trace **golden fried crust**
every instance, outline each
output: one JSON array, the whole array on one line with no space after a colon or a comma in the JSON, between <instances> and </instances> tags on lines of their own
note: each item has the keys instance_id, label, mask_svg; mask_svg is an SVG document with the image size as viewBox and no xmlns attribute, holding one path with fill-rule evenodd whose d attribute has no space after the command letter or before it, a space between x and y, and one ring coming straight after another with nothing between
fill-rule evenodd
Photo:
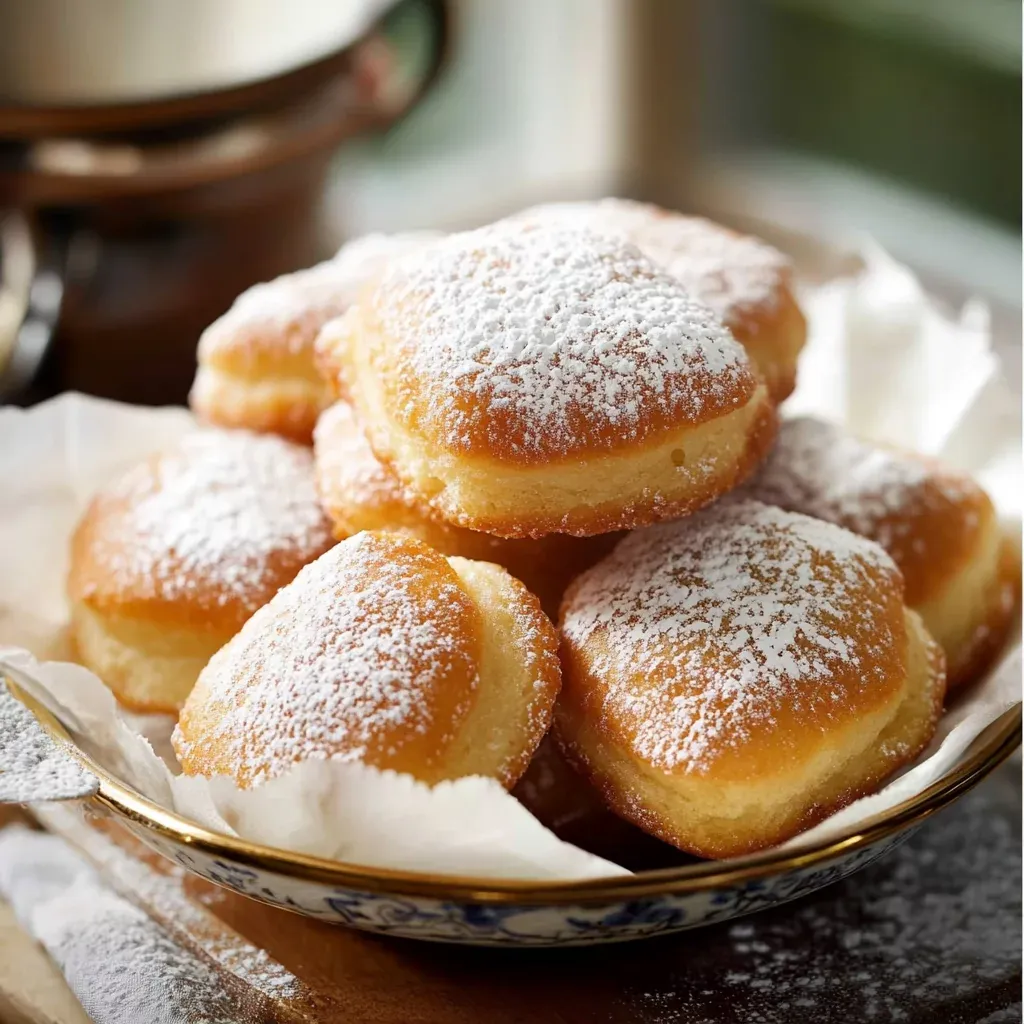
<instances>
[{"instance_id":1,"label":"golden fried crust","mask_svg":"<svg viewBox=\"0 0 1024 1024\"><path fill-rule=\"evenodd\" d=\"M937 722L945 687L942 655L914 614L905 610L898 570L878 547L830 525L751 502L727 501L686 520L633 535L571 586L563 602L561 625L564 687L556 715L557 736L573 761L591 778L617 813L681 848L703 856L731 856L776 844L874 785L927 744Z\"/></svg>"},{"instance_id":2,"label":"golden fried crust","mask_svg":"<svg viewBox=\"0 0 1024 1024\"><path fill-rule=\"evenodd\" d=\"M739 344L688 293L627 243L574 230L545 229L504 222L483 230L449 238L396 263L346 316L325 326L318 341L319 364L339 395L351 399L377 457L390 466L416 502L458 526L509 537L538 536L555 531L587 536L690 512L738 483L766 452L774 430L773 404Z\"/></svg>"},{"instance_id":3,"label":"golden fried crust","mask_svg":"<svg viewBox=\"0 0 1024 1024\"><path fill-rule=\"evenodd\" d=\"M625 429L615 405L564 403L565 409L552 410L554 395L530 394L524 381L520 400L511 404L503 394L515 386L516 374L488 374L482 369L462 377L457 366L448 377L420 367L417 355L417 330L402 331L392 320L397 309L406 324L428 319L432 299L426 287L412 295L396 295L386 282L346 319L352 345L366 352L353 369L355 376L372 375L382 403L402 429L441 451L526 466L614 451L685 426L698 427L749 403L758 387L749 365L733 356L734 366L720 375L702 366L674 368L656 382L639 379L627 401L635 405L634 419ZM593 386L586 382L579 390L596 391L620 385L603 379L600 356L583 357L578 373L595 378ZM553 372L545 384L541 379L548 371L537 365L528 375L528 382L557 391L557 377ZM641 362L642 339L635 353L621 344L623 363L633 368ZM637 287L658 280L652 269L634 270ZM686 308L684 293L679 293L681 310ZM719 332L724 348L729 339Z\"/></svg>"},{"instance_id":4,"label":"golden fried crust","mask_svg":"<svg viewBox=\"0 0 1024 1024\"><path fill-rule=\"evenodd\" d=\"M854 801L876 792L891 774L912 761L930 742L942 713L944 692L944 658L941 648L930 638L915 613L907 610L908 662L912 667L905 697L890 722L864 751L846 762L844 770L825 780L793 772L785 781L790 789L803 786L801 800L784 801L778 798L779 779L745 788L670 791L676 783L617 755L589 721L575 722L560 700L553 732L575 770L597 790L611 809L649 834L698 857L718 859L740 856L777 845L808 829Z\"/></svg>"},{"instance_id":5,"label":"golden fried crust","mask_svg":"<svg viewBox=\"0 0 1024 1024\"><path fill-rule=\"evenodd\" d=\"M1021 566L1020 553L1016 545L1005 537L998 543L994 578L988 571L968 571L950 584L942 598L921 609L922 616L931 631L947 650L949 692L959 692L978 680L995 665L1005 648L1014 624L1018 620L1021 589ZM980 577L985 580L980 590L970 584Z\"/></svg>"},{"instance_id":6,"label":"golden fried crust","mask_svg":"<svg viewBox=\"0 0 1024 1024\"><path fill-rule=\"evenodd\" d=\"M191 408L203 421L222 426L279 434L295 441L308 444L319 412L329 403L329 392L316 371L312 348L321 325L345 311L351 301L351 293L339 279L334 261L328 262L257 285L242 294L228 312L208 327L201 336L197 352L198 369L189 400Z\"/></svg>"},{"instance_id":7,"label":"golden fried crust","mask_svg":"<svg viewBox=\"0 0 1024 1024\"><path fill-rule=\"evenodd\" d=\"M251 786L305 759L338 758L408 773L429 783L471 774L492 775L510 787L526 767L549 724L560 681L554 629L525 588L497 566L445 558L417 540L384 533L364 533L347 540L307 568L247 623L243 630L210 661L184 707L173 742L184 770L190 774L229 774L242 786Z\"/></svg>"},{"instance_id":8,"label":"golden fried crust","mask_svg":"<svg viewBox=\"0 0 1024 1024\"><path fill-rule=\"evenodd\" d=\"M361 341L367 342L367 368L380 382L383 405L395 411L397 421L406 432L421 437L426 444L471 458L531 466L569 457L583 458L621 449L621 431L612 415L592 416L587 409L570 407L556 429L563 434L563 442L549 446L535 441L538 426L530 405L509 406L501 396L502 383L478 384L461 390L454 382L449 415L438 419L432 415L438 383L416 369L407 351L391 347L390 337L369 313L362 321L358 309L353 318ZM663 436L683 425L693 428L715 420L750 402L756 392L756 380L748 370L726 389L717 389L711 372L679 370L674 376L676 384L687 383L686 389L697 399L681 398L659 407L652 389L643 388L637 399L638 415L634 431L635 442Z\"/></svg>"},{"instance_id":9,"label":"golden fried crust","mask_svg":"<svg viewBox=\"0 0 1024 1024\"><path fill-rule=\"evenodd\" d=\"M1007 553L996 511L984 490L966 474L924 456L888 449L851 437L836 426L806 417L783 422L777 445L761 470L743 490L757 499L833 522L882 544L904 576L906 603L920 613L927 628L946 651L951 690L974 680L998 650L996 642L1005 636L1020 578L1019 558Z\"/></svg>"},{"instance_id":10,"label":"golden fried crust","mask_svg":"<svg viewBox=\"0 0 1024 1024\"><path fill-rule=\"evenodd\" d=\"M780 403L792 394L796 386L799 356L805 344L807 331L806 320L787 282L779 288L776 304L769 310L763 311L756 320L741 310L726 323L745 350L765 382L773 401Z\"/></svg>"},{"instance_id":11,"label":"golden fried crust","mask_svg":"<svg viewBox=\"0 0 1024 1024\"><path fill-rule=\"evenodd\" d=\"M152 456L94 497L72 537L67 587L76 645L83 661L103 678L125 704L148 710L175 709L183 700L206 660L307 563L333 545L330 524L316 497L311 452L280 439L239 432L209 430L188 436L177 449Z\"/></svg>"},{"instance_id":12,"label":"golden fried crust","mask_svg":"<svg viewBox=\"0 0 1024 1024\"><path fill-rule=\"evenodd\" d=\"M366 435L380 461L405 482L405 493L426 518L440 518L462 528L506 538L541 538L556 532L582 537L591 537L680 517L702 507L744 481L759 466L770 449L778 427L775 409L764 385L759 385L753 400L734 412L696 428L682 427L663 438L626 450L556 461L544 466L511 466L491 458L468 459L431 448L392 423L363 415L374 406L357 402Z\"/></svg>"},{"instance_id":13,"label":"golden fried crust","mask_svg":"<svg viewBox=\"0 0 1024 1024\"><path fill-rule=\"evenodd\" d=\"M189 405L198 418L204 422L226 428L248 429L260 433L271 433L300 444L309 444L319 414L330 401L329 391L320 379L284 376L276 369L262 368L251 378L200 366L189 396Z\"/></svg>"},{"instance_id":14,"label":"golden fried crust","mask_svg":"<svg viewBox=\"0 0 1024 1024\"><path fill-rule=\"evenodd\" d=\"M944 587L952 575L965 565L977 551L983 530L996 524L995 511L989 498L975 482L965 475L946 468L932 460L920 459L928 472L908 496L907 503L879 520L878 530L887 540L886 547L904 576L908 605L919 606Z\"/></svg>"},{"instance_id":15,"label":"golden fried crust","mask_svg":"<svg viewBox=\"0 0 1024 1024\"><path fill-rule=\"evenodd\" d=\"M774 402L782 402L795 388L798 357L806 339L806 322L792 292L793 266L782 253L756 238L740 234L704 218L689 216L644 203L611 198L593 202L552 203L526 210L516 218L527 222L575 224L624 237L687 288L698 300L713 309L745 349L769 387Z\"/></svg>"},{"instance_id":16,"label":"golden fried crust","mask_svg":"<svg viewBox=\"0 0 1024 1024\"><path fill-rule=\"evenodd\" d=\"M422 512L410 499L393 473L376 458L347 402L337 402L321 416L314 436L314 451L318 487L323 505L333 522L335 535L339 540L364 530L387 530L418 538L443 554L501 564L538 596L544 609L554 617L566 586L573 578L609 551L618 538L616 534L583 539L557 534L535 540L507 540L457 527Z\"/></svg>"}]
</instances>

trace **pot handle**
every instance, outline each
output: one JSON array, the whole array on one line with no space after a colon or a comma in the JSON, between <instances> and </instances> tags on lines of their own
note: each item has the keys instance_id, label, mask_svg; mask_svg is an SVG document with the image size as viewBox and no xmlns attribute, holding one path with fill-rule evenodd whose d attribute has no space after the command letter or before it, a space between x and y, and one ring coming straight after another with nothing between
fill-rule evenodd
<instances>
[{"instance_id":1,"label":"pot handle","mask_svg":"<svg viewBox=\"0 0 1024 1024\"><path fill-rule=\"evenodd\" d=\"M40 234L23 211L0 212L0 404L23 395L35 377L50 347L59 315L63 294L62 272L66 246L61 235L50 232L42 246L38 241Z\"/></svg>"},{"instance_id":2,"label":"pot handle","mask_svg":"<svg viewBox=\"0 0 1024 1024\"><path fill-rule=\"evenodd\" d=\"M381 114L379 123L370 130L385 130L401 120L417 107L422 99L434 86L448 60L452 37L452 27L453 17L450 0L418 0L418 5L424 12L431 27L431 47L429 59L415 86L396 109Z\"/></svg>"}]
</instances>

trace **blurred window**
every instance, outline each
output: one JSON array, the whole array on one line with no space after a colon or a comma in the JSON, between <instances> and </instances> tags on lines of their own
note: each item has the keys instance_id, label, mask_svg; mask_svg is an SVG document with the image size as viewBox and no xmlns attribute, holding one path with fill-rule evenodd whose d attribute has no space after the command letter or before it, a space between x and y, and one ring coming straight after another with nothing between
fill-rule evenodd
<instances>
[{"instance_id":1,"label":"blurred window","mask_svg":"<svg viewBox=\"0 0 1024 1024\"><path fill-rule=\"evenodd\" d=\"M1018 229L1021 213L1021 0L757 0L748 29L762 38L747 40L748 49L758 55L763 86L747 114L767 147L796 151L857 166Z\"/></svg>"}]
</instances>

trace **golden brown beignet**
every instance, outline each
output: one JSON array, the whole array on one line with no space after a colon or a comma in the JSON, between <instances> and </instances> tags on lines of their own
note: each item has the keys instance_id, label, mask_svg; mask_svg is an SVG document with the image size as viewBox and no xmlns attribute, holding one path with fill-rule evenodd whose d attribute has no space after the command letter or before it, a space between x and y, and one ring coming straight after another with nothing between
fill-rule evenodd
<instances>
[{"instance_id":1,"label":"golden brown beignet","mask_svg":"<svg viewBox=\"0 0 1024 1024\"><path fill-rule=\"evenodd\" d=\"M395 475L376 458L349 405L340 400L322 414L313 437L318 489L324 506L333 522L335 535L339 540L365 530L388 530L420 539L443 554L497 563L506 568L540 598L543 609L556 619L562 595L572 579L612 549L620 534L581 538L557 534L537 539L508 540L460 528L428 515L410 501Z\"/></svg>"},{"instance_id":2,"label":"golden brown beignet","mask_svg":"<svg viewBox=\"0 0 1024 1024\"><path fill-rule=\"evenodd\" d=\"M598 231L622 235L687 288L695 298L713 310L746 350L766 382L774 400L781 403L795 388L798 357L806 339L806 322L792 291L792 264L782 253L755 237L743 235L704 218L684 215L650 204L613 198L592 202L553 203L531 208L518 216L527 220L582 224Z\"/></svg>"},{"instance_id":3,"label":"golden brown beignet","mask_svg":"<svg viewBox=\"0 0 1024 1024\"><path fill-rule=\"evenodd\" d=\"M231 775L242 788L252 786L305 759L335 758L408 773L428 783L475 774L493 776L510 788L525 769L549 725L560 682L555 631L533 595L501 567L457 558L448 559L419 541L389 533L362 533L343 541L305 569L212 658L185 704L172 742L186 774Z\"/></svg>"},{"instance_id":4,"label":"golden brown beignet","mask_svg":"<svg viewBox=\"0 0 1024 1024\"><path fill-rule=\"evenodd\" d=\"M507 537L536 537L555 532L590 536L681 515L711 501L743 480L766 452L775 431L774 406L741 347L705 308L629 243L578 229L505 221L480 230L447 237L395 261L346 316L325 326L317 345L322 370L342 396L351 399L375 453L391 467L413 497L454 525Z\"/></svg>"},{"instance_id":5,"label":"golden brown beignet","mask_svg":"<svg viewBox=\"0 0 1024 1024\"><path fill-rule=\"evenodd\" d=\"M571 761L592 780L615 811L655 835L699 856L718 858L742 854L778 844L873 788L927 745L940 714L945 686L942 651L904 603L900 573L882 548L837 526L752 501L729 499L686 519L633 534L568 588L561 615L563 689L556 713L555 733Z\"/></svg>"},{"instance_id":6,"label":"golden brown beignet","mask_svg":"<svg viewBox=\"0 0 1024 1024\"><path fill-rule=\"evenodd\" d=\"M332 399L316 368L313 353L315 338L325 322L343 313L352 303L362 286L380 272L387 259L421 244L431 234L371 235L348 242L333 259L252 287L240 295L230 309L202 333L197 352L198 369L189 400L195 414L211 424L277 434L308 445L318 414Z\"/></svg>"},{"instance_id":7,"label":"golden brown beignet","mask_svg":"<svg viewBox=\"0 0 1024 1024\"><path fill-rule=\"evenodd\" d=\"M334 544L329 521L317 501L311 451L278 438L237 431L206 430L187 436L176 450L154 455L95 496L73 535L68 584L73 635L80 659L105 681L121 702L135 710L173 712L180 707L205 663L245 622L306 564Z\"/></svg>"},{"instance_id":8,"label":"golden brown beignet","mask_svg":"<svg viewBox=\"0 0 1024 1024\"><path fill-rule=\"evenodd\" d=\"M783 422L775 451L745 491L756 499L829 521L876 541L889 552L905 579L907 604L920 614L927 629L946 651L950 690L956 689L977 678L1001 650L1012 622L1020 584L1020 564L1013 544L1003 535L995 509L986 493L967 475L931 459L861 441L826 421L805 417Z\"/></svg>"}]
</instances>

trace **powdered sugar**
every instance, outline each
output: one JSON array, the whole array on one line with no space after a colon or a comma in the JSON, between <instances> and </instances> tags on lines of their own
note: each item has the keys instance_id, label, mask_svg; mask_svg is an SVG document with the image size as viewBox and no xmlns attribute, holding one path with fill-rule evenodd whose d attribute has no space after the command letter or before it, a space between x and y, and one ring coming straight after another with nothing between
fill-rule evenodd
<instances>
[{"instance_id":1,"label":"powdered sugar","mask_svg":"<svg viewBox=\"0 0 1024 1024\"><path fill-rule=\"evenodd\" d=\"M37 909L33 916L32 931L54 959L90 1016L116 1024L134 1024L143 1020L156 1024L181 1024L192 1019L216 1024L235 1024L239 1013L214 970L177 946L144 912L98 887L85 887Z\"/></svg>"},{"instance_id":2,"label":"powdered sugar","mask_svg":"<svg viewBox=\"0 0 1024 1024\"><path fill-rule=\"evenodd\" d=\"M129 472L101 499L114 508L123 507L123 514L109 513L99 521L93 549L114 578L102 584L129 587L134 594L147 591L166 600L196 597L199 589L218 605L237 604L247 614L266 601L284 581L305 562L317 556L332 543L329 521L320 507L315 488L311 452L277 438L238 431L209 430L186 436L177 450L162 454Z\"/></svg>"},{"instance_id":3,"label":"powdered sugar","mask_svg":"<svg viewBox=\"0 0 1024 1024\"><path fill-rule=\"evenodd\" d=\"M457 727L477 682L472 644L467 642L475 611L455 578L439 578L435 552L388 535L362 533L345 541L306 568L265 607L253 616L235 639L215 655L201 675L194 694L210 693L197 710L188 702L173 741L185 768L212 760L229 766L241 783L250 784L278 774L297 761L332 757L347 761L367 760L387 768L404 746L433 737L440 743ZM192 711L201 719L202 740L193 737ZM448 713L439 717L435 707L439 690Z\"/></svg>"},{"instance_id":4,"label":"powdered sugar","mask_svg":"<svg viewBox=\"0 0 1024 1024\"><path fill-rule=\"evenodd\" d=\"M200 343L202 349L244 332L265 332L268 339L293 354L307 350L312 345L318 328L328 320L342 314L354 302L362 287L380 273L388 260L418 247L435 236L430 232L387 235L370 234L344 244L334 257L309 268L280 276L270 281L255 285L240 294L228 312L208 329Z\"/></svg>"},{"instance_id":5,"label":"powdered sugar","mask_svg":"<svg viewBox=\"0 0 1024 1024\"><path fill-rule=\"evenodd\" d=\"M79 765L72 757L62 751L44 731L30 711L9 692L0 673L0 803L26 803L38 801L75 799L92 795L98 788L98 779Z\"/></svg>"},{"instance_id":6,"label":"powdered sugar","mask_svg":"<svg viewBox=\"0 0 1024 1024\"><path fill-rule=\"evenodd\" d=\"M55 837L18 828L9 828L0 833L0 893L9 898L16 894L16 911L21 923L47 950L91 1018L111 1024L182 1024L187 1021L203 1021L209 1024L235 1024L244 1019L214 969L180 947L141 910L104 888L93 871Z\"/></svg>"},{"instance_id":7,"label":"powdered sugar","mask_svg":"<svg viewBox=\"0 0 1024 1024\"><path fill-rule=\"evenodd\" d=\"M293 974L261 949L226 927L212 914L187 896L182 889L188 872L169 861L161 861L161 870L157 871L97 829L74 817L64 808L47 807L41 812L44 826L70 839L120 892L145 908L178 940L198 950L221 970L229 973L250 988L270 999L308 998L305 988Z\"/></svg>"},{"instance_id":8,"label":"powdered sugar","mask_svg":"<svg viewBox=\"0 0 1024 1024\"><path fill-rule=\"evenodd\" d=\"M784 906L762 910L756 885L750 888L748 909L761 911L743 920L700 932L700 941L685 942L685 957L677 944L665 943L636 965L622 997L621 1018L651 1024L933 1024L1009 1024L1020 1021L1021 869L1019 773L1009 767L948 811L934 817L883 859L839 884Z\"/></svg>"},{"instance_id":9,"label":"powdered sugar","mask_svg":"<svg viewBox=\"0 0 1024 1024\"><path fill-rule=\"evenodd\" d=\"M658 1024L1017 1024L1021 1019L1021 866L1019 772L1008 766L953 807L933 817L882 858L844 880L794 902L769 908L760 884L751 883L739 898L750 916L661 943L647 944L630 962L628 974L607 982L612 997L607 1018ZM567 985L594 972L592 962L585 959ZM814 873L821 882L843 870L820 865Z\"/></svg>"},{"instance_id":10,"label":"powdered sugar","mask_svg":"<svg viewBox=\"0 0 1024 1024\"><path fill-rule=\"evenodd\" d=\"M339 278L337 267L332 259L308 268L280 276L271 281L256 284L240 294L217 326L224 331L229 325L237 329L243 325L256 324L281 331L310 314L322 320L343 312L351 299L351 290L343 287L347 280ZM292 340L297 344L302 340L297 336Z\"/></svg>"},{"instance_id":11,"label":"powdered sugar","mask_svg":"<svg viewBox=\"0 0 1024 1024\"><path fill-rule=\"evenodd\" d=\"M334 267L338 279L350 282L347 289L353 302L361 287L384 269L388 261L413 251L441 237L439 233L431 231L416 231L391 234L373 233L358 237L344 244L330 262Z\"/></svg>"},{"instance_id":12,"label":"powdered sugar","mask_svg":"<svg viewBox=\"0 0 1024 1024\"><path fill-rule=\"evenodd\" d=\"M520 457L567 454L584 447L608 448L645 437L659 419L697 423L731 410L751 394L753 385L744 351L711 313L629 243L573 227L505 221L486 228L448 237L389 265L376 296L375 310L390 344L389 356L399 360L400 416L421 418L446 447L469 451L482 434L494 446Z\"/></svg>"},{"instance_id":13,"label":"powdered sugar","mask_svg":"<svg viewBox=\"0 0 1024 1024\"><path fill-rule=\"evenodd\" d=\"M609 198L597 202L555 203L532 208L519 215L522 219L584 225L596 231L623 236L686 287L699 301L712 308L727 324L743 312L774 307L791 271L789 260L777 250L755 238L738 234L703 218L682 215L647 204Z\"/></svg>"},{"instance_id":14,"label":"powdered sugar","mask_svg":"<svg viewBox=\"0 0 1024 1024\"><path fill-rule=\"evenodd\" d=\"M746 492L757 499L845 526L892 549L914 529L914 516L940 503L957 503L977 490L968 478L936 473L925 461L912 455L895 452L859 440L832 424L808 416L782 422L776 447L758 474L746 487ZM921 536L916 543L926 543Z\"/></svg>"},{"instance_id":15,"label":"powdered sugar","mask_svg":"<svg viewBox=\"0 0 1024 1024\"><path fill-rule=\"evenodd\" d=\"M722 745L739 742L753 729L771 722L778 707L814 709L818 714L843 705L845 694L829 682L838 665L856 665L864 688L885 681L884 666L896 646L890 616L901 595L895 582L879 585L876 580L895 577L895 566L879 546L831 525L754 502L727 500L681 521L650 528L628 536L607 560L587 573L569 599L563 626L564 637L578 648L598 631L607 632L608 655L598 657L592 670L609 684L605 699L612 715L626 717L636 731L636 751L659 768L705 771Z\"/></svg>"}]
</instances>

